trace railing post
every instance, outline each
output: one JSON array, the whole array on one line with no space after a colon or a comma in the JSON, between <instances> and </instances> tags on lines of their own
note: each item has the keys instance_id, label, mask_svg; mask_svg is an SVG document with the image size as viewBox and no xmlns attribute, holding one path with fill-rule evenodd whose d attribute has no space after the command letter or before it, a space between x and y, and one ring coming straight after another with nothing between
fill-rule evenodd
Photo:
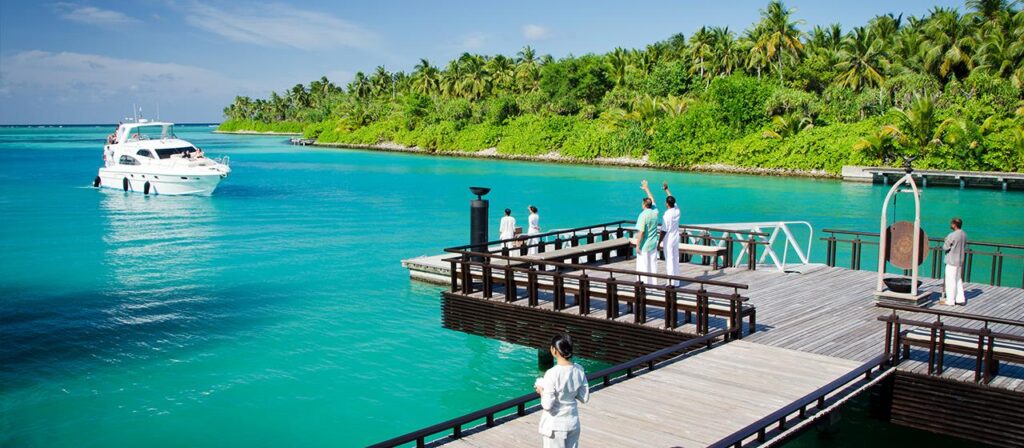
<instances>
[{"instance_id":1,"label":"railing post","mask_svg":"<svg viewBox=\"0 0 1024 448\"><path fill-rule=\"evenodd\" d=\"M703 335L708 332L709 320L708 316L709 312L708 307L708 297L703 285L701 285L696 295L697 307L697 318L698 334Z\"/></svg>"},{"instance_id":2,"label":"railing post","mask_svg":"<svg viewBox=\"0 0 1024 448\"><path fill-rule=\"evenodd\" d=\"M739 295L735 289L730 299L730 320L729 324L730 328L730 333L734 333L733 339L743 339L742 319L740 317L742 306Z\"/></svg>"},{"instance_id":3,"label":"railing post","mask_svg":"<svg viewBox=\"0 0 1024 448\"><path fill-rule=\"evenodd\" d=\"M859 235L855 237L852 243L851 262L851 270L860 270L860 254L862 246L862 241ZM884 250L881 247L880 250Z\"/></svg>"},{"instance_id":4,"label":"railing post","mask_svg":"<svg viewBox=\"0 0 1024 448\"><path fill-rule=\"evenodd\" d=\"M964 266L962 275L963 282L967 283L971 282L973 262L973 251L968 248L966 256L966 261L963 266Z\"/></svg>"},{"instance_id":5,"label":"railing post","mask_svg":"<svg viewBox=\"0 0 1024 448\"><path fill-rule=\"evenodd\" d=\"M678 305L677 300L677 293L675 285L670 280L665 293L665 328L674 329L677 325L677 309Z\"/></svg>"},{"instance_id":6,"label":"railing post","mask_svg":"<svg viewBox=\"0 0 1024 448\"><path fill-rule=\"evenodd\" d=\"M606 283L607 301L606 317L609 319L616 319L618 316L618 296L617 285L614 276L610 275Z\"/></svg>"},{"instance_id":7,"label":"railing post","mask_svg":"<svg viewBox=\"0 0 1024 448\"><path fill-rule=\"evenodd\" d=\"M584 271L579 280L579 313L582 315L588 315L590 312L590 280Z\"/></svg>"},{"instance_id":8,"label":"railing post","mask_svg":"<svg viewBox=\"0 0 1024 448\"><path fill-rule=\"evenodd\" d=\"M748 243L748 270L756 270L757 258L757 252L756 243L754 237L750 236Z\"/></svg>"},{"instance_id":9,"label":"railing post","mask_svg":"<svg viewBox=\"0 0 1024 448\"><path fill-rule=\"evenodd\" d=\"M561 274L554 274L554 308L556 311L560 311L565 308L566 297L564 285L564 279Z\"/></svg>"},{"instance_id":10,"label":"railing post","mask_svg":"<svg viewBox=\"0 0 1024 448\"><path fill-rule=\"evenodd\" d=\"M681 235L680 241L684 244L690 244L689 237L690 236L688 231L683 231ZM693 257L687 253L682 253L680 259L680 263L689 263Z\"/></svg>"},{"instance_id":11,"label":"railing post","mask_svg":"<svg viewBox=\"0 0 1024 448\"><path fill-rule=\"evenodd\" d=\"M459 281L459 272L458 268L459 264L453 258L450 262L450 280L451 284L450 289L453 293L458 291L459 289L458 285Z\"/></svg>"},{"instance_id":12,"label":"railing post","mask_svg":"<svg viewBox=\"0 0 1024 448\"><path fill-rule=\"evenodd\" d=\"M471 274L472 267L470 263L469 258L464 256L462 264L461 275L462 273L462 292L468 295L473 293L472 272Z\"/></svg>"},{"instance_id":13,"label":"railing post","mask_svg":"<svg viewBox=\"0 0 1024 448\"><path fill-rule=\"evenodd\" d=\"M484 264L482 268L483 280L483 297L490 299L493 295L493 286L492 270L490 262L490 257L484 257L483 262Z\"/></svg>"},{"instance_id":14,"label":"railing post","mask_svg":"<svg viewBox=\"0 0 1024 448\"><path fill-rule=\"evenodd\" d=\"M518 299L518 294L513 271L509 260L505 260L506 264L504 271L506 292L505 290L505 302L513 302Z\"/></svg>"},{"instance_id":15,"label":"railing post","mask_svg":"<svg viewBox=\"0 0 1024 448\"><path fill-rule=\"evenodd\" d=\"M834 267L834 262L833 255L835 251L836 247L836 239L833 234L829 234L831 235L826 239L827 244L826 245L826 265L830 267Z\"/></svg>"},{"instance_id":16,"label":"railing post","mask_svg":"<svg viewBox=\"0 0 1024 448\"><path fill-rule=\"evenodd\" d=\"M726 234L725 239L726 259L724 265L725 268L733 267L733 263L734 245L733 239L730 234Z\"/></svg>"},{"instance_id":17,"label":"railing post","mask_svg":"<svg viewBox=\"0 0 1024 448\"><path fill-rule=\"evenodd\" d=\"M558 250L562 249L563 243L563 241L560 235L556 235L554 242L554 250Z\"/></svg>"},{"instance_id":18,"label":"railing post","mask_svg":"<svg viewBox=\"0 0 1024 448\"><path fill-rule=\"evenodd\" d=\"M990 285L998 286L997 281L997 267L1001 272L1001 267L1002 255L998 246L996 250L992 256L992 262L990 280Z\"/></svg>"},{"instance_id":19,"label":"railing post","mask_svg":"<svg viewBox=\"0 0 1024 448\"><path fill-rule=\"evenodd\" d=\"M538 280L537 268L531 264L529 268L528 277L528 306L532 307L536 307L539 301Z\"/></svg>"},{"instance_id":20,"label":"railing post","mask_svg":"<svg viewBox=\"0 0 1024 448\"><path fill-rule=\"evenodd\" d=\"M644 282L637 281L634 286L635 307L634 310L634 323L641 324L646 323L646 288Z\"/></svg>"}]
</instances>

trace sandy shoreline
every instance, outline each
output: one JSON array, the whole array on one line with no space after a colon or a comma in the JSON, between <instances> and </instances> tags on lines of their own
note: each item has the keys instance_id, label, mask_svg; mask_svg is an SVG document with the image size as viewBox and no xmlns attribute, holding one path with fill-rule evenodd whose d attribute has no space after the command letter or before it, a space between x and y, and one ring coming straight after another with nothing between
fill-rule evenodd
<instances>
[{"instance_id":1,"label":"sandy shoreline","mask_svg":"<svg viewBox=\"0 0 1024 448\"><path fill-rule=\"evenodd\" d=\"M433 156L475 158L556 163L564 164L650 168L678 171L683 171L794 177L836 179L841 179L841 175L819 170L805 170L770 168L741 167L724 164L703 164L686 167L677 167L658 164L650 162L647 156L640 158L625 157L585 159L567 157L555 152L539 155L524 155L502 154L494 147L476 151L437 151L416 147L409 147L392 142L383 142L376 144L321 143L317 141L312 146L335 148L344 148L417 154ZM300 135L289 133L245 131L212 131L216 133L248 135Z\"/></svg>"}]
</instances>

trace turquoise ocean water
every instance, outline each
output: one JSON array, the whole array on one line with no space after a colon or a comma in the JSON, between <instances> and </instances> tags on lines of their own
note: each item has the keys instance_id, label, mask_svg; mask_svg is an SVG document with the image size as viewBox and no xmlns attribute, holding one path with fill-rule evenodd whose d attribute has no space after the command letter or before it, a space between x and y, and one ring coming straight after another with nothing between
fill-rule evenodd
<instances>
[{"instance_id":1,"label":"turquoise ocean water","mask_svg":"<svg viewBox=\"0 0 1024 448\"><path fill-rule=\"evenodd\" d=\"M494 235L499 211L510 206L524 223L528 204L538 205L545 229L635 218L641 178L669 182L683 207L684 222L808 220L817 228L876 230L883 187L818 180L753 177L446 158L288 146L282 137L216 135L209 126L179 127L178 134L204 148L208 156L230 155L234 172L213 197L151 197L89 187L101 160L101 145L111 127L0 128L0 446L358 446L390 437L527 392L537 372L535 350L441 329L437 287L410 282L398 261L467 242L469 185L489 185ZM1024 243L1024 194L975 190L927 189L923 210L929 235L943 236L950 215L963 216L972 239ZM852 421L848 436L835 440L806 435L794 445L852 446L850 440L869 444L894 431L920 442L930 436L873 423ZM815 257L822 261L825 248L816 241Z\"/></svg>"}]
</instances>

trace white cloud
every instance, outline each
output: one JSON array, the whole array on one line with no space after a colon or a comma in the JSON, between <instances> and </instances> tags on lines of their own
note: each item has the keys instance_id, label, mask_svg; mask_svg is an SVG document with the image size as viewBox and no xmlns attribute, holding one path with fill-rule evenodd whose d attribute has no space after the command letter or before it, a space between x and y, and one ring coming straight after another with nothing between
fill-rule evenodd
<instances>
[{"instance_id":1,"label":"white cloud","mask_svg":"<svg viewBox=\"0 0 1024 448\"><path fill-rule=\"evenodd\" d=\"M482 33L474 32L463 36L457 40L454 46L460 50L478 50L484 47L488 40L488 36Z\"/></svg>"},{"instance_id":2,"label":"white cloud","mask_svg":"<svg viewBox=\"0 0 1024 448\"><path fill-rule=\"evenodd\" d=\"M54 5L61 18L80 23L99 26L106 26L136 22L137 20L123 13L117 11L102 9L96 7L83 5L72 3L57 3Z\"/></svg>"},{"instance_id":3,"label":"white cloud","mask_svg":"<svg viewBox=\"0 0 1024 448\"><path fill-rule=\"evenodd\" d=\"M532 24L527 24L522 27L522 33L523 37L529 40L540 40L545 39L550 36L550 29L546 27L540 25Z\"/></svg>"},{"instance_id":4,"label":"white cloud","mask_svg":"<svg viewBox=\"0 0 1024 448\"><path fill-rule=\"evenodd\" d=\"M236 9L229 11L195 2L186 15L187 22L196 27L222 36L234 41L269 47L287 47L304 50L322 50L343 47L366 49L374 47L377 40L376 34L355 24L325 13L298 9L283 4L251 4L242 9Z\"/></svg>"},{"instance_id":5,"label":"white cloud","mask_svg":"<svg viewBox=\"0 0 1024 448\"><path fill-rule=\"evenodd\" d=\"M214 92L234 82L230 79L210 70L192 66L170 63L149 62L132 59L121 59L98 55L67 52L56 53L34 50L19 53L0 59L2 87L10 91L21 91L31 89L49 90L59 95L70 95L78 93L96 98L115 98L123 95L128 91L151 91L155 95L169 96L177 94Z\"/></svg>"}]
</instances>

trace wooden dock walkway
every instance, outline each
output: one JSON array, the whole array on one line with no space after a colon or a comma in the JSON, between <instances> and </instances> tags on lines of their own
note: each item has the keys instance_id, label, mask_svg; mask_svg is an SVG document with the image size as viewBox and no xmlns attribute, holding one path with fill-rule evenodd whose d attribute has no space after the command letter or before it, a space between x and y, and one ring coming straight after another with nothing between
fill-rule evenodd
<instances>
[{"instance_id":1,"label":"wooden dock walkway","mask_svg":"<svg viewBox=\"0 0 1024 448\"><path fill-rule=\"evenodd\" d=\"M1024 173L1004 172L962 171L915 169L914 176L922 187L935 186L947 186L963 188L984 188L1008 190L1024 190ZM843 179L849 181L888 184L894 183L906 174L904 168L845 166L841 169Z\"/></svg>"},{"instance_id":2,"label":"wooden dock walkway","mask_svg":"<svg viewBox=\"0 0 1024 448\"><path fill-rule=\"evenodd\" d=\"M540 348L539 336L572 328L573 335L589 333L591 344L607 344L599 354L616 361L639 356L623 350L622 345L650 343L635 349L644 354L716 329L734 340L599 389L581 411L584 424L583 443L588 446L708 446L769 416L791 415L795 401L828 383L832 388L841 377L845 382L827 396L838 404L875 381L868 376L855 385L850 375L878 362L889 347L889 333L882 317L896 316L896 310L877 306L873 295L877 273L818 264L789 265L785 271L744 267L716 268L684 262L679 276L691 279L680 290L732 288L732 300L718 292L719 308L741 295L743 309L756 309L756 326L740 321L739 334L735 333L736 314L708 313L709 302L699 305L708 321L703 328L692 322L668 323L667 288L635 286L645 302L633 302L633 283L618 284L626 297L617 297L619 314L609 313L609 278L635 269L635 260L590 260L598 266L536 264L529 270L512 271L498 264L475 265L470 261L459 262L459 270L472 265L473 284L490 277L490 286L463 288L466 277L459 271L453 277L450 254L403 260L413 279L448 285L452 290L441 295L446 327ZM1013 361L999 365L997 375L978 382L979 357L947 351L939 356L946 364L934 370L934 344L930 350L914 347L907 358L885 373L893 379L892 420L905 425L1000 444L1013 432L1012 441L1024 443L1024 366ZM936 322L936 312L951 312L1007 320L1007 325L957 316L939 317L944 326L999 332L1002 338L1024 337L1024 289L966 282L967 306L951 307L938 303L942 280L924 279L923 289L934 293L919 309L899 310L899 319ZM468 447L533 445L538 441L536 412L526 413L523 417L499 419L496 426L466 429L461 438L442 438L437 443ZM504 274L514 272L515 297L506 298ZM1001 430L975 431L989 419L999 422ZM958 410L969 402L979 407L964 417ZM811 419L821 411L801 409L801 415ZM792 429L768 429L770 439ZM647 303L642 314L631 308L634 303ZM529 278L544 291L530 292ZM935 426L936 416L946 416L946 424ZM583 347L580 354L589 357L595 354ZM744 445L760 443L747 436ZM664 262L658 261L658 271L664 274Z\"/></svg>"},{"instance_id":3,"label":"wooden dock walkway","mask_svg":"<svg viewBox=\"0 0 1024 448\"><path fill-rule=\"evenodd\" d=\"M787 349L760 346L746 341L735 341L593 393L588 404L581 405L581 445L589 447L634 447L667 446L700 447L708 446L820 388L858 367L860 363ZM538 423L540 414L536 412L483 431L474 433L445 445L455 447L517 447L539 445Z\"/></svg>"}]
</instances>

